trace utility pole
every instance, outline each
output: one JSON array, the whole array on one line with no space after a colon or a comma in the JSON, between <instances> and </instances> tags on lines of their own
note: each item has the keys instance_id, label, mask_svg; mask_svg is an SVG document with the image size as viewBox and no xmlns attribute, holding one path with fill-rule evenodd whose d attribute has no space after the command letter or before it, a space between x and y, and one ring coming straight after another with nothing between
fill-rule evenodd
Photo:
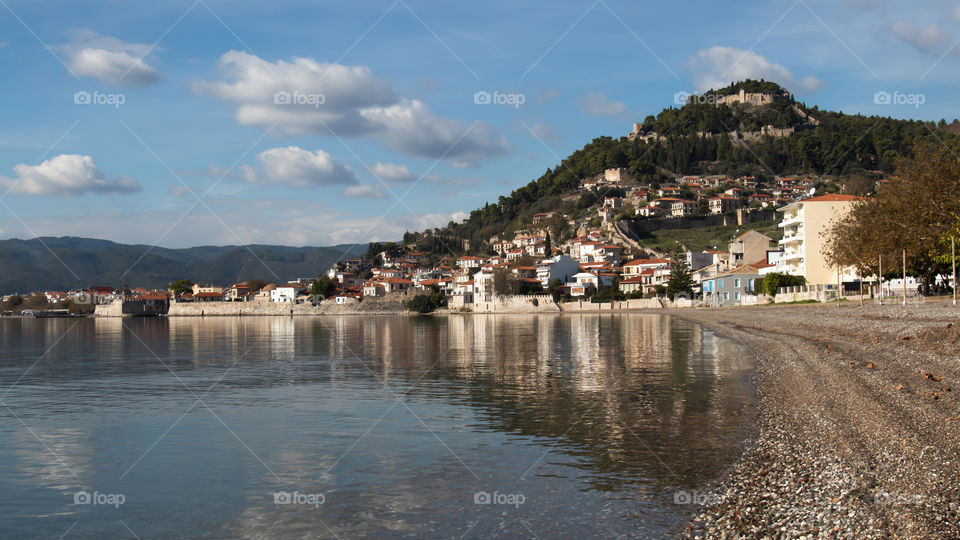
<instances>
[{"instance_id":1,"label":"utility pole","mask_svg":"<svg viewBox=\"0 0 960 540\"><path fill-rule=\"evenodd\" d=\"M907 295L906 280L906 256L904 248L903 253L903 300L902 304L905 308L906 304Z\"/></svg>"},{"instance_id":2,"label":"utility pole","mask_svg":"<svg viewBox=\"0 0 960 540\"><path fill-rule=\"evenodd\" d=\"M858 271L859 290L860 298L860 307L862 308L864 303L863 298L864 294L863 289L863 281L862 276L860 276Z\"/></svg>"},{"instance_id":3,"label":"utility pole","mask_svg":"<svg viewBox=\"0 0 960 540\"><path fill-rule=\"evenodd\" d=\"M952 281L951 286L953 294L953 305L957 305L957 273L956 264L955 241L955 237L951 235L951 244L952 266Z\"/></svg>"},{"instance_id":4,"label":"utility pole","mask_svg":"<svg viewBox=\"0 0 960 540\"><path fill-rule=\"evenodd\" d=\"M878 278L879 288L879 296L880 304L882 307L883 303L884 293L882 287L882 252L879 256Z\"/></svg>"}]
</instances>

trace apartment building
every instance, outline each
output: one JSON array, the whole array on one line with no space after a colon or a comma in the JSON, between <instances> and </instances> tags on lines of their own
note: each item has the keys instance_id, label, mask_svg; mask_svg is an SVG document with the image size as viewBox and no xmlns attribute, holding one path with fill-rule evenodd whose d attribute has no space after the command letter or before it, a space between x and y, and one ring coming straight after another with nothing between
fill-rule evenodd
<instances>
[{"instance_id":1,"label":"apartment building","mask_svg":"<svg viewBox=\"0 0 960 540\"><path fill-rule=\"evenodd\" d=\"M783 231L783 237L779 242L784 252L777 262L777 272L804 277L808 285L818 285L835 284L837 280L837 268L828 264L823 253L826 232L832 221L846 214L858 198L853 196L834 194L828 194L790 203L777 211L784 214L779 226ZM842 281L853 281L858 278L852 269L844 269L842 273Z\"/></svg>"}]
</instances>

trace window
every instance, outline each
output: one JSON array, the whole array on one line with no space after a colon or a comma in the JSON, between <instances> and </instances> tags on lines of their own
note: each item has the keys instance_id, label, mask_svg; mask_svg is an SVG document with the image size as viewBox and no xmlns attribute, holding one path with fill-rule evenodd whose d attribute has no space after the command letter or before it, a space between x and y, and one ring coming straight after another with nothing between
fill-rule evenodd
<instances>
[{"instance_id":1,"label":"window","mask_svg":"<svg viewBox=\"0 0 960 540\"><path fill-rule=\"evenodd\" d=\"M723 294L724 300L729 300L729 292L724 292Z\"/></svg>"},{"instance_id":2,"label":"window","mask_svg":"<svg viewBox=\"0 0 960 540\"><path fill-rule=\"evenodd\" d=\"M724 280L722 279L718 279L718 288L722 288L724 285Z\"/></svg>"},{"instance_id":3,"label":"window","mask_svg":"<svg viewBox=\"0 0 960 540\"><path fill-rule=\"evenodd\" d=\"M755 282L754 278L749 278L748 283L748 290L750 291L754 291L754 286Z\"/></svg>"},{"instance_id":4,"label":"window","mask_svg":"<svg viewBox=\"0 0 960 540\"><path fill-rule=\"evenodd\" d=\"M735 298L736 300L740 300L741 298L741 294L740 292L736 292L735 294Z\"/></svg>"},{"instance_id":5,"label":"window","mask_svg":"<svg viewBox=\"0 0 960 540\"><path fill-rule=\"evenodd\" d=\"M734 281L734 286L735 288L739 288L741 285L741 279L739 278L735 278Z\"/></svg>"}]
</instances>

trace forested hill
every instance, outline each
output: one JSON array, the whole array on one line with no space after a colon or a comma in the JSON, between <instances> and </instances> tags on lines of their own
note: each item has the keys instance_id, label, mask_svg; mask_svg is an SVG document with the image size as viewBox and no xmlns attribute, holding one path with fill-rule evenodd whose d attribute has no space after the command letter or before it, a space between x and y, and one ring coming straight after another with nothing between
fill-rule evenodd
<instances>
[{"instance_id":1,"label":"forested hill","mask_svg":"<svg viewBox=\"0 0 960 540\"><path fill-rule=\"evenodd\" d=\"M897 156L907 154L916 142L929 141L960 147L960 135L942 120L938 123L873 116L853 115L824 110L801 103L777 84L765 81L744 81L722 89L691 97L684 105L665 109L656 116L648 116L640 126L636 136L598 137L528 184L472 213L463 224L452 224L446 232L451 237L468 240L474 251L481 249L490 236L510 229L522 215L526 220L532 213L567 209L561 205L561 196L576 191L582 179L603 173L607 168L626 167L641 184L656 184L673 180L677 175L698 174L721 174L735 177L754 176L763 181L775 175L847 175L868 171L892 172ZM716 103L715 97L736 94L741 90L774 95L774 102L762 105ZM766 126L793 133L785 136L764 135L759 130Z\"/></svg>"},{"instance_id":2,"label":"forested hill","mask_svg":"<svg viewBox=\"0 0 960 540\"><path fill-rule=\"evenodd\" d=\"M66 237L58 238L47 237L28 240L0 240L0 292L7 294L44 290L64 291L91 286L165 287L175 280L184 279L226 285L258 277L269 282L315 276L341 258L361 255L367 246L299 247L259 245L241 246L207 246L179 249L120 244L104 240Z\"/></svg>"}]
</instances>

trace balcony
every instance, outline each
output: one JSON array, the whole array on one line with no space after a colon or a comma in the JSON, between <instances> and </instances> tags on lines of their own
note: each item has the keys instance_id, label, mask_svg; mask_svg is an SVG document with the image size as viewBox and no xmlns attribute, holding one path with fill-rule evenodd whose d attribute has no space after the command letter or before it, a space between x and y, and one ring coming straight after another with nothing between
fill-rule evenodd
<instances>
[{"instance_id":1,"label":"balcony","mask_svg":"<svg viewBox=\"0 0 960 540\"><path fill-rule=\"evenodd\" d=\"M804 240L804 234L794 234L792 235L786 235L777 243L780 245L785 245L798 243L802 243Z\"/></svg>"},{"instance_id":2,"label":"balcony","mask_svg":"<svg viewBox=\"0 0 960 540\"><path fill-rule=\"evenodd\" d=\"M799 224L803 222L804 216L802 212L798 212L797 214L793 215L789 215L785 214L783 219L779 225L782 228L788 227L795 224Z\"/></svg>"}]
</instances>

